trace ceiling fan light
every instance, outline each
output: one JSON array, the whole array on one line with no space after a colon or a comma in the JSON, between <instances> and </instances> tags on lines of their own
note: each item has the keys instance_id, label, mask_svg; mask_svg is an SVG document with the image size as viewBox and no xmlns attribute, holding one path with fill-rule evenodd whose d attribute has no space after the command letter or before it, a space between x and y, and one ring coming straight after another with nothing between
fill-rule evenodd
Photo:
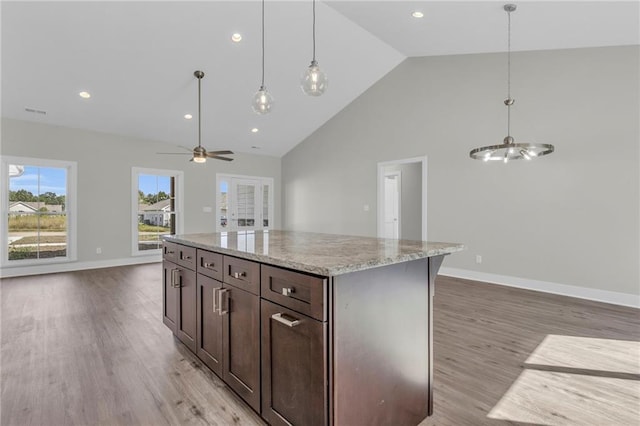
<instances>
[{"instance_id":1,"label":"ceiling fan light","mask_svg":"<svg viewBox=\"0 0 640 426\"><path fill-rule=\"evenodd\" d=\"M272 95L267 91L266 87L261 86L254 96L252 107L255 113L263 115L270 112L274 104L274 99Z\"/></svg>"},{"instance_id":2,"label":"ceiling fan light","mask_svg":"<svg viewBox=\"0 0 640 426\"><path fill-rule=\"evenodd\" d=\"M304 93L310 96L320 96L326 91L328 84L328 79L325 73L321 70L316 61L312 61L310 65L303 74L301 80L301 87Z\"/></svg>"},{"instance_id":3,"label":"ceiling fan light","mask_svg":"<svg viewBox=\"0 0 640 426\"><path fill-rule=\"evenodd\" d=\"M206 157L204 156L194 156L193 159L194 162L197 163L205 163L206 161Z\"/></svg>"}]
</instances>

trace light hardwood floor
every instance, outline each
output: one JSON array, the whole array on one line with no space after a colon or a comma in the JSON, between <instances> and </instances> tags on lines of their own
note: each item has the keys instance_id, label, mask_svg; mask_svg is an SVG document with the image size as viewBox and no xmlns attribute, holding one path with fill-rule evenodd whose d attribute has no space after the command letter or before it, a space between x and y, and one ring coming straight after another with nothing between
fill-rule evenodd
<instances>
[{"instance_id":1,"label":"light hardwood floor","mask_svg":"<svg viewBox=\"0 0 640 426\"><path fill-rule=\"evenodd\" d=\"M160 265L154 264L1 280L0 424L7 425L264 425L257 415L249 409L172 336L161 320ZM435 304L435 414L420 425L639 425L640 421L640 321L639 310L446 277L438 277Z\"/></svg>"}]
</instances>

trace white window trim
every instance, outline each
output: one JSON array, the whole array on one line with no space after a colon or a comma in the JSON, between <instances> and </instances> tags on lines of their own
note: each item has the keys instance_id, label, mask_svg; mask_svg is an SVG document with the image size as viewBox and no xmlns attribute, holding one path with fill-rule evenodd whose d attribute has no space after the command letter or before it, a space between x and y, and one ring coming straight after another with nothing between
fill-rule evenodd
<instances>
[{"instance_id":1,"label":"white window trim","mask_svg":"<svg viewBox=\"0 0 640 426\"><path fill-rule=\"evenodd\" d=\"M136 167L132 167L131 184L131 234L130 238L131 242L131 250L132 256L156 256L161 253L161 249L151 250L139 250L137 237L138 229L138 193L139 186L138 176L141 174L171 176L175 178L175 197L174 204L175 206L176 234L183 234L184 217L183 213L184 209L184 172L176 170L156 169Z\"/></svg>"},{"instance_id":2,"label":"white window trim","mask_svg":"<svg viewBox=\"0 0 640 426\"><path fill-rule=\"evenodd\" d=\"M40 259L8 260L8 226L2 226L0 233L0 264L3 268L7 268L72 262L77 261L77 162L13 156L0 156L0 171L2 183L0 190L0 209L3 221L8 217L9 209L9 164L15 164L44 167L63 168L67 169L66 195L67 235L67 255L63 257Z\"/></svg>"},{"instance_id":3,"label":"white window trim","mask_svg":"<svg viewBox=\"0 0 640 426\"><path fill-rule=\"evenodd\" d=\"M219 207L222 202L220 188L221 181L226 180L228 183L228 194L232 192L231 179L239 179L256 180L261 182L261 184L266 184L270 186L269 197L269 205L270 207L268 221L269 219L269 226L267 227L262 226L249 229L242 229L247 231L256 230L268 230L274 228L274 212L275 208L274 201L274 195L275 191L274 182L274 178L270 177L241 175L218 173L216 175L215 202L215 226L216 232L224 232L239 231L236 229L232 230L227 228L222 228L220 224L221 220L221 216ZM231 209L229 194L227 200L229 210ZM262 205L259 207L261 212L263 207Z\"/></svg>"}]
</instances>

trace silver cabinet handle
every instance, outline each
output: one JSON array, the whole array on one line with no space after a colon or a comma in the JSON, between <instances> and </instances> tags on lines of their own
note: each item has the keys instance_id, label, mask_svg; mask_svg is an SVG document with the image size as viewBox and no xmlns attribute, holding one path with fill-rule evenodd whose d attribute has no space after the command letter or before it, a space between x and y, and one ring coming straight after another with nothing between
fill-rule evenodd
<instances>
[{"instance_id":1,"label":"silver cabinet handle","mask_svg":"<svg viewBox=\"0 0 640 426\"><path fill-rule=\"evenodd\" d=\"M287 297L291 295L291 294L295 292L295 288L294 287L288 288L284 287L283 289L282 287L282 295Z\"/></svg>"},{"instance_id":2,"label":"silver cabinet handle","mask_svg":"<svg viewBox=\"0 0 640 426\"><path fill-rule=\"evenodd\" d=\"M292 320L287 319L282 316L287 314L277 313L271 316L271 318L289 327L294 327L300 324L301 320L294 319Z\"/></svg>"},{"instance_id":3,"label":"silver cabinet handle","mask_svg":"<svg viewBox=\"0 0 640 426\"><path fill-rule=\"evenodd\" d=\"M173 254L176 252L172 250L169 250L165 252L168 254Z\"/></svg>"},{"instance_id":4,"label":"silver cabinet handle","mask_svg":"<svg viewBox=\"0 0 640 426\"><path fill-rule=\"evenodd\" d=\"M214 269L215 263L212 263L204 262L203 265L204 268L210 269Z\"/></svg>"},{"instance_id":5,"label":"silver cabinet handle","mask_svg":"<svg viewBox=\"0 0 640 426\"><path fill-rule=\"evenodd\" d=\"M220 316L222 316L228 313L228 297L225 297L229 290L225 289L220 289L218 293L218 312ZM225 306L224 310L223 306Z\"/></svg>"},{"instance_id":6,"label":"silver cabinet handle","mask_svg":"<svg viewBox=\"0 0 640 426\"><path fill-rule=\"evenodd\" d=\"M191 256L181 256L181 260L191 260Z\"/></svg>"},{"instance_id":7,"label":"silver cabinet handle","mask_svg":"<svg viewBox=\"0 0 640 426\"><path fill-rule=\"evenodd\" d=\"M182 272L178 269L172 269L171 272L171 285L173 288L177 288L181 287L180 280L180 272Z\"/></svg>"},{"instance_id":8,"label":"silver cabinet handle","mask_svg":"<svg viewBox=\"0 0 640 426\"><path fill-rule=\"evenodd\" d=\"M219 288L213 288L212 295L213 293L213 312L214 314L217 313L218 307L217 309L216 296L216 292L221 289Z\"/></svg>"},{"instance_id":9,"label":"silver cabinet handle","mask_svg":"<svg viewBox=\"0 0 640 426\"><path fill-rule=\"evenodd\" d=\"M237 279L240 279L247 276L246 272L239 272L241 273L235 272L232 276Z\"/></svg>"}]
</instances>

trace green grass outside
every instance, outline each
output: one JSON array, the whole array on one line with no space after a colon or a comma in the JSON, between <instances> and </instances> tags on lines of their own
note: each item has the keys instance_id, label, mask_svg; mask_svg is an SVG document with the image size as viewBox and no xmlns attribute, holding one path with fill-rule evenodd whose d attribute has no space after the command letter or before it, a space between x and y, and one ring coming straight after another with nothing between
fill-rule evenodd
<instances>
[{"instance_id":1,"label":"green grass outside","mask_svg":"<svg viewBox=\"0 0 640 426\"><path fill-rule=\"evenodd\" d=\"M44 231L66 231L66 215L40 215L31 214L27 215L9 215L8 228L9 232L31 231L35 231L39 230Z\"/></svg>"},{"instance_id":2,"label":"green grass outside","mask_svg":"<svg viewBox=\"0 0 640 426\"><path fill-rule=\"evenodd\" d=\"M166 227L151 225L139 223L138 226L138 231L141 232L152 232L169 233L171 229L169 228L171 227Z\"/></svg>"}]
</instances>

